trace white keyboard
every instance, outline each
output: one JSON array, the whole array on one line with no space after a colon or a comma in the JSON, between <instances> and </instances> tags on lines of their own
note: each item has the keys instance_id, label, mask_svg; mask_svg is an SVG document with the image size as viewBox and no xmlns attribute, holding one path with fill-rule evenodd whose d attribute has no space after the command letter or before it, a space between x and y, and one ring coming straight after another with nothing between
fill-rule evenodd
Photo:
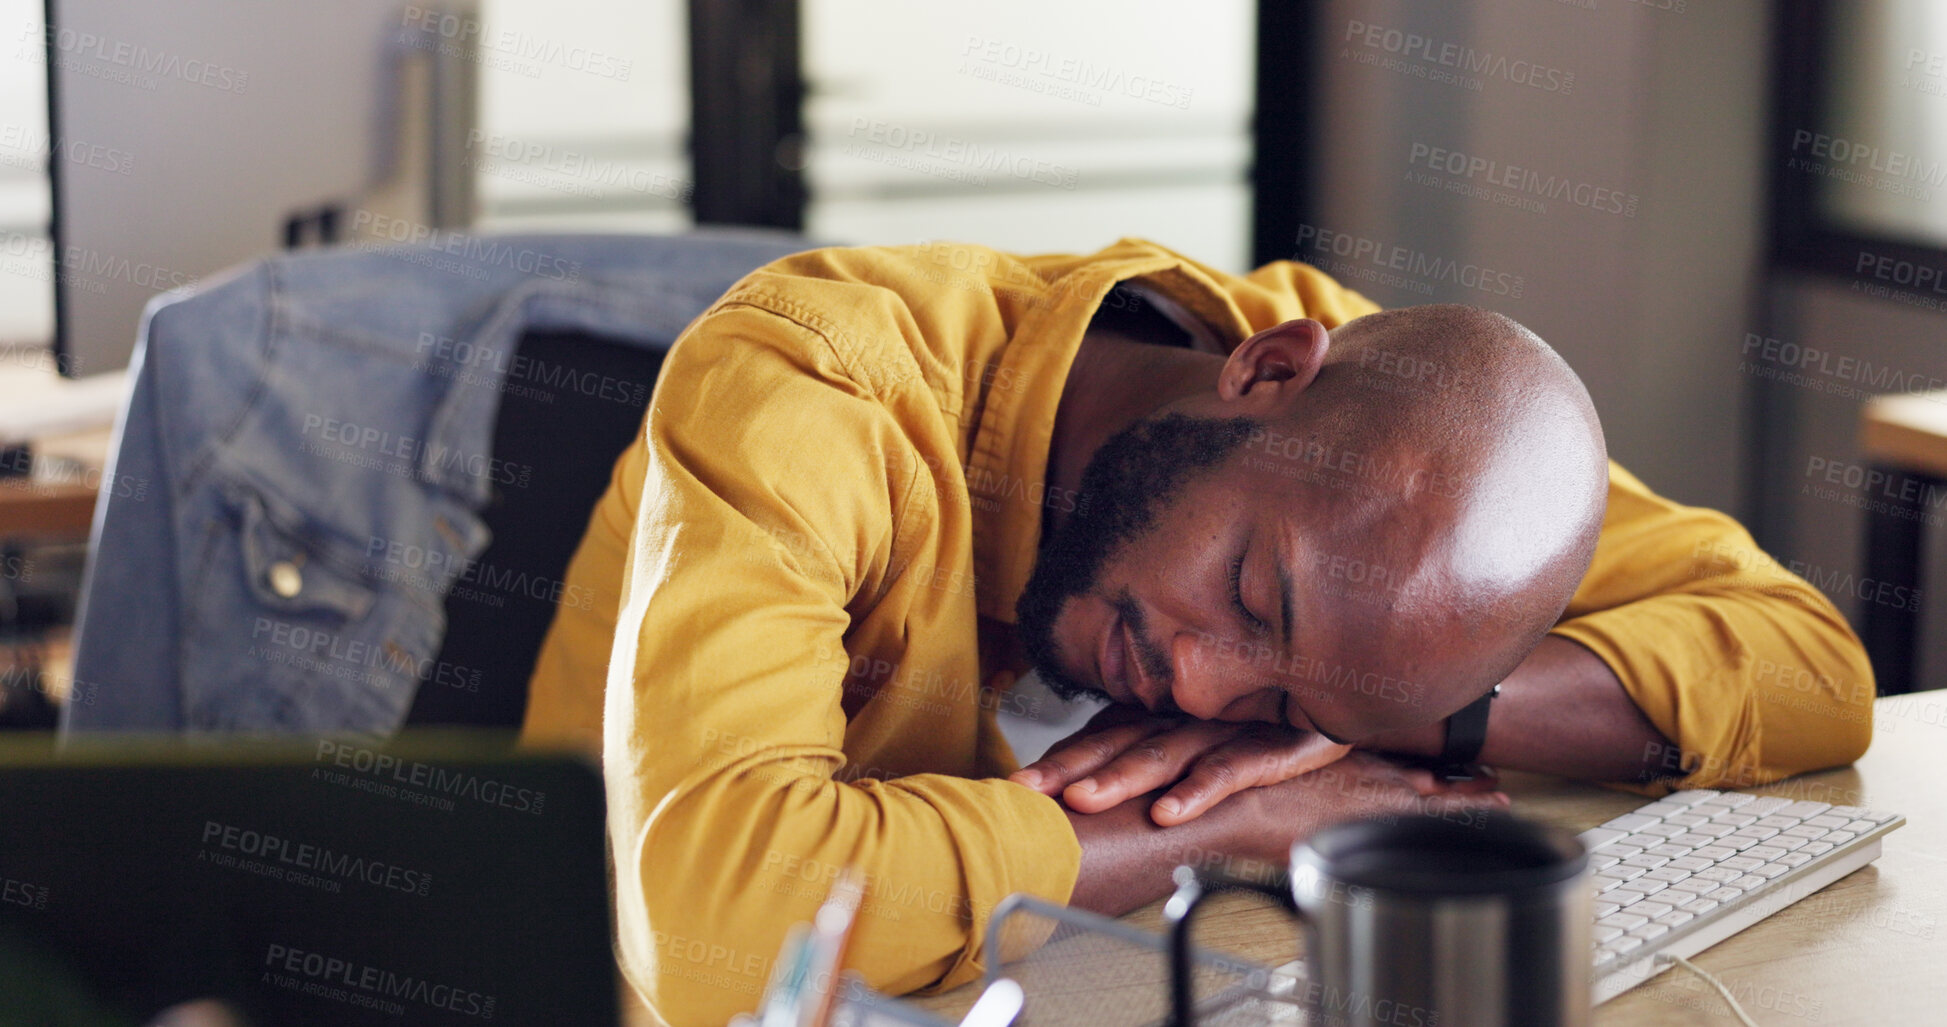
<instances>
[{"instance_id":1,"label":"white keyboard","mask_svg":"<svg viewBox=\"0 0 1947 1027\"><path fill-rule=\"evenodd\" d=\"M1601 1003L1645 981L1673 964L1669 955L1693 956L1869 863L1879 855L1883 836L1906 823L1903 816L1864 808L1709 790L1677 792L1583 833L1596 892L1594 1002Z\"/></svg>"}]
</instances>

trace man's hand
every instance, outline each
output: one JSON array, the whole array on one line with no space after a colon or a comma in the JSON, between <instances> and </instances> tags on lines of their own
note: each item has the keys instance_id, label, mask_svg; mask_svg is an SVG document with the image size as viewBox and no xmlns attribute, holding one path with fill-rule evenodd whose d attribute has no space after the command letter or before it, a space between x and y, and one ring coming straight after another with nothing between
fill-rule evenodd
<instances>
[{"instance_id":1,"label":"man's hand","mask_svg":"<svg viewBox=\"0 0 1947 1027\"><path fill-rule=\"evenodd\" d=\"M1150 796L1142 795L1099 813L1067 812L1082 849L1082 867L1069 904L1116 917L1170 892L1170 869L1180 863L1205 860L1214 855L1241 860L1244 867L1286 865L1292 844L1322 827L1346 819L1384 813L1428 812L1450 817L1479 816L1478 810L1509 802L1487 778L1453 784L1435 781L1429 771L1402 765L1367 751L1355 751L1334 763L1292 779L1246 789L1214 805L1203 818L1175 827L1157 827L1146 808Z\"/></svg>"},{"instance_id":2,"label":"man's hand","mask_svg":"<svg viewBox=\"0 0 1947 1027\"><path fill-rule=\"evenodd\" d=\"M1174 826L1196 818L1226 798L1243 790L1289 780L1339 760L1352 750L1313 733L1273 724L1190 720L1155 716L1133 707L1112 706L1097 714L1084 729L1052 746L1046 755L1012 775L1011 780L1060 799L1072 810L1097 814L1131 798L1174 785L1150 806L1149 817L1159 826ZM1416 783L1422 795L1434 793L1432 775L1422 771Z\"/></svg>"}]
</instances>

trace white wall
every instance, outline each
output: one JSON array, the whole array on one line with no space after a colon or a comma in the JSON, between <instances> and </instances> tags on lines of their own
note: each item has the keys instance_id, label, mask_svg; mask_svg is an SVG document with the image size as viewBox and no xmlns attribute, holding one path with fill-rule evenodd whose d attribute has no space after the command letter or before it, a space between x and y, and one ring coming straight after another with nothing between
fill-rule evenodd
<instances>
[{"instance_id":1,"label":"white wall","mask_svg":"<svg viewBox=\"0 0 1947 1027\"><path fill-rule=\"evenodd\" d=\"M1736 372L1738 340L1749 323L1762 221L1758 161L1763 139L1767 9L1755 0L1689 5L1681 14L1630 3L1602 3L1594 9L1557 1L1432 5L1390 0L1332 0L1317 55L1326 116L1319 162L1319 228L1488 272L1485 289L1425 275L1387 282L1352 280L1382 303L1468 302L1512 315L1548 340L1582 374L1601 414L1612 454L1659 491L1683 501L1735 510L1741 501L1743 379ZM1567 195L1550 197L1549 178L1569 186ZM1438 149L1461 154L1458 165L1443 164ZM1344 258L1300 249L1313 262Z\"/></svg>"}]
</instances>

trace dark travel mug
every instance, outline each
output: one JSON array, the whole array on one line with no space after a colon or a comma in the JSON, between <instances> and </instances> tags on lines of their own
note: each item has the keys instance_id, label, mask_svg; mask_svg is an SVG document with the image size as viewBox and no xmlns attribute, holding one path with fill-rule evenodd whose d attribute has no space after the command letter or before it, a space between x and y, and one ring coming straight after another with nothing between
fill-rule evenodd
<instances>
[{"instance_id":1,"label":"dark travel mug","mask_svg":"<svg viewBox=\"0 0 1947 1027\"><path fill-rule=\"evenodd\" d=\"M1170 927L1172 1008L1178 1027L1190 1027L1193 1018L1190 937L1191 917L1204 898L1221 890L1246 889L1270 895L1304 924L1306 978L1296 994L1312 1027L1500 1027L1504 1025L1584 1026L1591 1018L1592 900L1585 850L1572 834L1497 810L1469 809L1433 814L1386 816L1331 825L1293 847L1288 880L1266 883L1177 868L1178 889L1164 910Z\"/></svg>"}]
</instances>

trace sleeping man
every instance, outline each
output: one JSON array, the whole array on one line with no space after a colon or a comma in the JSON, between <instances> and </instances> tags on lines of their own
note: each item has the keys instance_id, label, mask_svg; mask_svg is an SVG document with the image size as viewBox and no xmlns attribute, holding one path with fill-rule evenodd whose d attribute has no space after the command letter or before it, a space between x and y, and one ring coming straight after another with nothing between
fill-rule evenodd
<instances>
[{"instance_id":1,"label":"sleeping man","mask_svg":"<svg viewBox=\"0 0 1947 1027\"><path fill-rule=\"evenodd\" d=\"M1334 820L1376 811L1500 802L1489 775L1454 783L1428 765L1479 763L1645 787L1746 786L1855 759L1868 745L1873 681L1859 643L1827 599L1765 557L1731 518L1664 500L1609 459L1590 399L1564 361L1516 322L1468 307L1433 305L1384 311L1308 266L1282 261L1236 277L1139 239L1088 256L1019 256L961 245L811 250L752 272L687 329L666 360L640 437L620 458L567 577L604 600L558 611L533 678L525 740L599 749L606 771L623 969L653 1009L672 1023L717 1023L755 1004L788 925L808 919L840 867L860 867L869 890L847 963L891 993L964 984L995 958L982 939L995 903L1015 891L1116 915L1166 894L1171 867L1197 852L1281 862L1293 841ZM1059 694L1106 696L1116 704L1042 760L1022 769L995 725L998 710L1026 711L1013 683L1031 668Z\"/></svg>"}]
</instances>

